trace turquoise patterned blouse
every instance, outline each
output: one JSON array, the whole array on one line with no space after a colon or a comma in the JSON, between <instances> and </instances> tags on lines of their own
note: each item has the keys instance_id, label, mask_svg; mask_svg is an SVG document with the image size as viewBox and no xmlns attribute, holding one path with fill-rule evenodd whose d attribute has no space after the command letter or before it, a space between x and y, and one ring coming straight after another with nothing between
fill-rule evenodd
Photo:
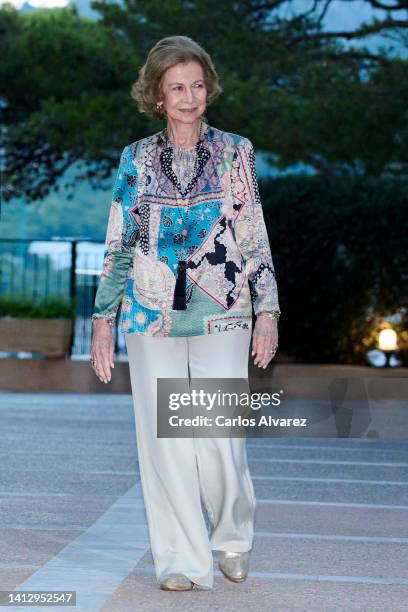
<instances>
[{"instance_id":1,"label":"turquoise patterned blouse","mask_svg":"<svg viewBox=\"0 0 408 612\"><path fill-rule=\"evenodd\" d=\"M196 146L198 162L194 176L184 191L172 169L172 152L165 129L125 146L122 152L114 186L106 236L103 266L91 319L104 318L114 325L120 307L120 328L122 332L156 336L194 336L223 332L239 328L251 329L253 314L266 310L280 315L276 278L258 188L253 145L247 138L204 124L204 130ZM185 261L184 284L184 309L173 309L180 260Z\"/></svg>"}]
</instances>

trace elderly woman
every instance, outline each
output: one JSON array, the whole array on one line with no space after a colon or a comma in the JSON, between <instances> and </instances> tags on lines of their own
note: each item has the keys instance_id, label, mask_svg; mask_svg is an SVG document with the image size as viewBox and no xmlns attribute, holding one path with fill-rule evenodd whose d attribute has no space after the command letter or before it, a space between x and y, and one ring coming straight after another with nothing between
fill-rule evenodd
<instances>
[{"instance_id":1,"label":"elderly woman","mask_svg":"<svg viewBox=\"0 0 408 612\"><path fill-rule=\"evenodd\" d=\"M121 155L108 222L103 268L93 310L92 365L101 382L110 382L114 351L112 327L121 306L120 327L125 335L133 397L139 465L154 565L160 588L170 590L209 589L213 588L213 550L220 551L219 568L228 579L238 582L246 579L252 545L256 501L246 455L245 437L202 437L166 438L156 436L157 380L161 378L248 378L248 358L253 330L252 355L257 366L265 369L277 350L278 340L277 324L280 313L274 268L258 190L254 150L250 139L209 125L203 113L222 91L211 59L198 43L183 35L163 38L151 49L131 92L142 113L167 120L163 130L125 146ZM253 309L257 320L252 331ZM202 510L207 510L209 528Z\"/></svg>"}]
</instances>

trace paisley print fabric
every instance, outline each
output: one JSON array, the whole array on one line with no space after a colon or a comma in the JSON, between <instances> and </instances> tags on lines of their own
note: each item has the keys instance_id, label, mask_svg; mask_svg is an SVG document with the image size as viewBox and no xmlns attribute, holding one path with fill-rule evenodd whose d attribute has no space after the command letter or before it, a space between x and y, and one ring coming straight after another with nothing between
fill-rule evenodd
<instances>
[{"instance_id":1,"label":"paisley print fabric","mask_svg":"<svg viewBox=\"0 0 408 612\"><path fill-rule=\"evenodd\" d=\"M251 329L253 311L257 314L264 309L280 314L275 272L258 189L253 146L250 139L206 125L197 146L198 161L195 174L183 190L172 168L172 149L168 142L165 130L129 144L123 149L114 185L105 243L104 262L94 306L92 318L105 318L114 323L120 310L120 331L155 336L186 336L212 334L239 328ZM181 258L187 261L186 310L172 310L178 263ZM181 233L183 228L188 229L185 242Z\"/></svg>"}]
</instances>

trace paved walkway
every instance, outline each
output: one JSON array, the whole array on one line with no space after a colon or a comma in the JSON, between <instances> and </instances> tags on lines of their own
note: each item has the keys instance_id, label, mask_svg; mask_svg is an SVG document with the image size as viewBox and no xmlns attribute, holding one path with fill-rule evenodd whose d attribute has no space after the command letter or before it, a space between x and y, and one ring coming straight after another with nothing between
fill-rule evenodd
<instances>
[{"instance_id":1,"label":"paved walkway","mask_svg":"<svg viewBox=\"0 0 408 612\"><path fill-rule=\"evenodd\" d=\"M1 589L42 590L76 590L76 610L105 612L174 610L227 611L262 609L273 611L408 611L408 439L278 438L248 441L248 455L257 496L256 531L249 578L243 584L230 583L217 568L218 552L214 553L215 587L213 591L165 592L158 589L150 553L143 500L139 482L131 397L126 395L24 394L0 393L0 471L0 539L1 543L0 578ZM4 607L11 610L40 610L36 607ZM47 606L47 610L62 609Z\"/></svg>"}]
</instances>

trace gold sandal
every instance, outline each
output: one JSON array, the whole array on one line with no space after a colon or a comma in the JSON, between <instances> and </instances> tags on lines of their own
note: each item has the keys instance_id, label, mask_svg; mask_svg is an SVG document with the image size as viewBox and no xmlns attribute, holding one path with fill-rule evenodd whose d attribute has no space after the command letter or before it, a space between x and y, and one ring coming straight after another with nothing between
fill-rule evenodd
<instances>
[{"instance_id":1,"label":"gold sandal","mask_svg":"<svg viewBox=\"0 0 408 612\"><path fill-rule=\"evenodd\" d=\"M160 589L167 590L173 590L180 591L191 590L195 584L189 580L186 576L180 573L181 574L177 573L168 575L165 579L160 582Z\"/></svg>"},{"instance_id":2,"label":"gold sandal","mask_svg":"<svg viewBox=\"0 0 408 612\"><path fill-rule=\"evenodd\" d=\"M219 567L223 574L230 580L234 582L243 582L247 577L249 569L249 565L250 551L240 553L221 551L219 562Z\"/></svg>"}]
</instances>

